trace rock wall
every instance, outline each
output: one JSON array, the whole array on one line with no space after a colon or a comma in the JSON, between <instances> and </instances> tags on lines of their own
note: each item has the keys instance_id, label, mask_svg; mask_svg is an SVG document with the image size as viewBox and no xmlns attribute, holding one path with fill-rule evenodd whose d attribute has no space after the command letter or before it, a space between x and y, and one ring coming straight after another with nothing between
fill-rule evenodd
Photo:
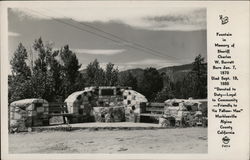
<instances>
[{"instance_id":1,"label":"rock wall","mask_svg":"<svg viewBox=\"0 0 250 160\"><path fill-rule=\"evenodd\" d=\"M137 122L141 121L139 120L141 111L141 105L145 104L147 101L147 100L144 96L137 92L132 90L125 90L123 93L123 102L125 109L125 117L127 122Z\"/></svg>"},{"instance_id":2,"label":"rock wall","mask_svg":"<svg viewBox=\"0 0 250 160\"><path fill-rule=\"evenodd\" d=\"M48 117L48 102L42 99L23 99L25 100L16 101L10 104L9 108L10 112L9 119L10 119L9 123L10 131L27 131L28 128L34 126L48 125L49 122Z\"/></svg>"},{"instance_id":3,"label":"rock wall","mask_svg":"<svg viewBox=\"0 0 250 160\"><path fill-rule=\"evenodd\" d=\"M116 107L95 107L93 108L93 112L95 119L96 122L121 122L125 121L125 111L123 106L120 106Z\"/></svg>"},{"instance_id":4,"label":"rock wall","mask_svg":"<svg viewBox=\"0 0 250 160\"><path fill-rule=\"evenodd\" d=\"M135 122L139 116L140 112L140 104L143 102L147 102L147 100L144 96L137 92L133 90L129 89L122 89L117 87L111 86L103 86L99 87L91 87L87 88L83 91L79 91L71 94L65 101L67 104L69 112L76 116L85 117L93 114L95 121L100 122L119 121L117 122L126 121L131 121ZM83 122L78 120L72 120L72 122L79 122Z\"/></svg>"}]
</instances>

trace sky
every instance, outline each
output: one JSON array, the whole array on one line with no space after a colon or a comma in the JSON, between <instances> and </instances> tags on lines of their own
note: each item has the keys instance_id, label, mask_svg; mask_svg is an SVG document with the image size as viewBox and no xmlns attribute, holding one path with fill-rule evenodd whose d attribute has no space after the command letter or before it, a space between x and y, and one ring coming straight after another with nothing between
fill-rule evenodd
<instances>
[{"instance_id":1,"label":"sky","mask_svg":"<svg viewBox=\"0 0 250 160\"><path fill-rule=\"evenodd\" d=\"M82 69L95 59L97 58L103 68L109 62L113 63L120 71L126 69L151 67L160 68L168 66L178 65L191 63L199 53L206 58L207 54L206 19L206 8L171 8L163 7L159 8L149 7L110 7L106 6L98 7L93 6L88 8L80 6L73 8L10 8L8 11L8 20L9 60L20 42L30 51L35 39L41 37L45 43L52 43L54 49L59 49L68 43L71 50L75 52L79 60L82 65Z\"/></svg>"}]
</instances>

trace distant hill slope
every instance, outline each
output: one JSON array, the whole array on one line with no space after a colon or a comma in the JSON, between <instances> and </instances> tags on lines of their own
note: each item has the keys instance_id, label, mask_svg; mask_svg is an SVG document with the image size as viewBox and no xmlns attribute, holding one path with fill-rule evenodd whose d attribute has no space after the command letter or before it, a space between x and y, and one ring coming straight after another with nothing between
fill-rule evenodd
<instances>
[{"instance_id":1,"label":"distant hill slope","mask_svg":"<svg viewBox=\"0 0 250 160\"><path fill-rule=\"evenodd\" d=\"M175 82L179 80L182 80L186 74L192 70L192 64L184 64L186 65L174 66L166 67L158 69L158 70L160 74L164 73L166 74ZM143 69L139 68L135 68L137 69L131 69L123 71L120 72L120 76L122 74L127 74L125 73L129 72L139 80L143 75Z\"/></svg>"},{"instance_id":2,"label":"distant hill slope","mask_svg":"<svg viewBox=\"0 0 250 160\"><path fill-rule=\"evenodd\" d=\"M119 72L119 76L123 74L125 74L129 72L134 76L137 77L142 77L144 70L140 68L134 68L136 69L131 69L123 71L121 71ZM86 75L87 71L87 69L83 69L79 71L81 74Z\"/></svg>"},{"instance_id":3,"label":"distant hill slope","mask_svg":"<svg viewBox=\"0 0 250 160\"><path fill-rule=\"evenodd\" d=\"M136 68L134 69L130 69L123 71L119 72L120 75L125 74L129 72L134 76L137 77L141 77L143 74L144 70L140 68Z\"/></svg>"},{"instance_id":4,"label":"distant hill slope","mask_svg":"<svg viewBox=\"0 0 250 160\"><path fill-rule=\"evenodd\" d=\"M165 73L169 71L178 72L184 72L192 70L192 64L183 64L185 65L174 66L166 67L158 69L158 70L160 73L165 72Z\"/></svg>"},{"instance_id":5,"label":"distant hill slope","mask_svg":"<svg viewBox=\"0 0 250 160\"><path fill-rule=\"evenodd\" d=\"M158 70L162 75L162 73L166 73L174 82L181 80L185 77L186 74L192 70L192 64L187 64L183 65L175 66L166 67L158 69Z\"/></svg>"},{"instance_id":6,"label":"distant hill slope","mask_svg":"<svg viewBox=\"0 0 250 160\"><path fill-rule=\"evenodd\" d=\"M192 64L184 64L186 65L172 66L168 67L164 67L157 70L161 73L160 74L164 73L168 75L174 82L181 80L185 77L186 74L192 70ZM119 76L120 76L129 72L134 76L138 79L137 80L141 79L143 75L143 69L139 68L134 68L136 69L131 69L119 72ZM81 73L85 75L86 73L86 69L82 69L84 70L80 70L80 74Z\"/></svg>"}]
</instances>

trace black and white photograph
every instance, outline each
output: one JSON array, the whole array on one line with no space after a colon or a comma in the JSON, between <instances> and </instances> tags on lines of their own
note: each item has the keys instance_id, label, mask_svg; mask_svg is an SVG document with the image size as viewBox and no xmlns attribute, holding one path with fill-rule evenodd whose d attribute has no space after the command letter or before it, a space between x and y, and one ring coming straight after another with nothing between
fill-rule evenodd
<instances>
[{"instance_id":1,"label":"black and white photograph","mask_svg":"<svg viewBox=\"0 0 250 160\"><path fill-rule=\"evenodd\" d=\"M132 5L114 7L102 5L73 5L69 7L11 7L7 8L8 32L8 149L10 154L93 154L97 153L108 154L208 154L208 135L207 90L207 11L206 7L175 6L164 6L160 7Z\"/></svg>"}]
</instances>

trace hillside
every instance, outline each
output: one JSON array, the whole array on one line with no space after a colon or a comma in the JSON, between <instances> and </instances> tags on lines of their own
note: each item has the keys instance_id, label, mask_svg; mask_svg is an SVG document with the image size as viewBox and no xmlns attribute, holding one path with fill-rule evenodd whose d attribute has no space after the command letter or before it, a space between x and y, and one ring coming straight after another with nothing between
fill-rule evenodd
<instances>
[{"instance_id":1,"label":"hillside","mask_svg":"<svg viewBox=\"0 0 250 160\"><path fill-rule=\"evenodd\" d=\"M158 69L158 70L161 74L164 73L165 73L175 82L183 79L186 74L192 70L192 64L184 64L186 65L174 66L166 67Z\"/></svg>"},{"instance_id":2,"label":"hillside","mask_svg":"<svg viewBox=\"0 0 250 160\"><path fill-rule=\"evenodd\" d=\"M158 70L160 73L165 72L165 73L169 71L178 72L184 72L192 70L192 64L186 64L184 65L174 66L166 67L158 69Z\"/></svg>"},{"instance_id":3,"label":"hillside","mask_svg":"<svg viewBox=\"0 0 250 160\"><path fill-rule=\"evenodd\" d=\"M133 76L138 77L142 77L144 70L140 68L134 68L136 69L131 69L123 71L122 71L119 73L120 75L125 74L128 72L130 72Z\"/></svg>"},{"instance_id":4,"label":"hillside","mask_svg":"<svg viewBox=\"0 0 250 160\"><path fill-rule=\"evenodd\" d=\"M157 70L161 73L160 74L164 73L166 74L175 82L179 80L182 80L187 73L192 70L192 64L184 64L186 65L172 66L168 67L164 67ZM139 68L134 68L136 69L131 69L119 72L119 76L120 76L129 72L139 80L143 75L143 69ZM84 76L86 73L86 69L82 69L84 70L80 70L80 74L81 72Z\"/></svg>"},{"instance_id":5,"label":"hillside","mask_svg":"<svg viewBox=\"0 0 250 160\"><path fill-rule=\"evenodd\" d=\"M192 70L192 64L184 64L186 65L174 66L166 67L158 69L158 70L160 73L160 74L164 73L166 74L175 82L179 80L182 80L187 73ZM137 78L137 80L141 78L143 74L143 69L139 68L135 68L137 69L131 69L124 71L120 72L120 74L125 74L126 72L130 72L131 74Z\"/></svg>"}]
</instances>

